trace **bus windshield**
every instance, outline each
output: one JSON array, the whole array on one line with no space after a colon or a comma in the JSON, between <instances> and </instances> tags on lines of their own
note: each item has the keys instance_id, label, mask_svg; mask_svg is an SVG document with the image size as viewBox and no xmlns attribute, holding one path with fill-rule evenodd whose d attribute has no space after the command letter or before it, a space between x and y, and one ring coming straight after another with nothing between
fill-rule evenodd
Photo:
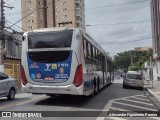
<instances>
[{"instance_id":1,"label":"bus windshield","mask_svg":"<svg viewBox=\"0 0 160 120\"><path fill-rule=\"evenodd\" d=\"M52 32L40 33L36 33L32 32L28 34L28 45L29 49L33 49L46 48L62 48L71 47L72 38L73 32L73 30L63 30L65 31Z\"/></svg>"}]
</instances>

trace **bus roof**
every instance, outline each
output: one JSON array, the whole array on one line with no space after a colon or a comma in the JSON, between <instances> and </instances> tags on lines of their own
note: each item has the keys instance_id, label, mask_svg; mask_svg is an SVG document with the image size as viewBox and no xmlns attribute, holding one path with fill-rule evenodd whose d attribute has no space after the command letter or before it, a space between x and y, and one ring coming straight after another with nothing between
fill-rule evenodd
<instances>
[{"instance_id":1,"label":"bus roof","mask_svg":"<svg viewBox=\"0 0 160 120\"><path fill-rule=\"evenodd\" d=\"M72 29L74 28L61 27L55 27L51 28L48 28L36 29L31 32L40 32L53 31L60 31L68 29Z\"/></svg>"}]
</instances>

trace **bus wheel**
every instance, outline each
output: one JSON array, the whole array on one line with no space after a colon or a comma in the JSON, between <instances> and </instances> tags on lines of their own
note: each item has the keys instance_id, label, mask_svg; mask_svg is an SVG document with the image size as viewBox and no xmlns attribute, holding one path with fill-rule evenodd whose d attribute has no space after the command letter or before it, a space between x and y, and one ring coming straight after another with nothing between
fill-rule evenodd
<instances>
[{"instance_id":1,"label":"bus wheel","mask_svg":"<svg viewBox=\"0 0 160 120\"><path fill-rule=\"evenodd\" d=\"M99 92L100 88L99 90L99 86L100 80L99 82L99 78L98 76L97 83L97 92Z\"/></svg>"},{"instance_id":2,"label":"bus wheel","mask_svg":"<svg viewBox=\"0 0 160 120\"><path fill-rule=\"evenodd\" d=\"M93 93L92 94L93 96L96 95L97 92L96 87L97 89L96 83L96 79L94 77L93 84Z\"/></svg>"}]
</instances>

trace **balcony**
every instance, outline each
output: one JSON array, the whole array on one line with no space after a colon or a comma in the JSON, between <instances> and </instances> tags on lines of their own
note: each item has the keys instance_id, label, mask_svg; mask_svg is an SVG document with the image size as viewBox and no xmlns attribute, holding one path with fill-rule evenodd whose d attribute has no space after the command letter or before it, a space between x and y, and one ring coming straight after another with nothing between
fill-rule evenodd
<instances>
[{"instance_id":1,"label":"balcony","mask_svg":"<svg viewBox=\"0 0 160 120\"><path fill-rule=\"evenodd\" d=\"M82 19L82 15L83 16L81 11L77 10L79 11L76 11L76 15L77 17L81 17Z\"/></svg>"},{"instance_id":2,"label":"balcony","mask_svg":"<svg viewBox=\"0 0 160 120\"><path fill-rule=\"evenodd\" d=\"M78 4L82 6L83 6L82 1L80 0L76 0L76 4Z\"/></svg>"}]
</instances>

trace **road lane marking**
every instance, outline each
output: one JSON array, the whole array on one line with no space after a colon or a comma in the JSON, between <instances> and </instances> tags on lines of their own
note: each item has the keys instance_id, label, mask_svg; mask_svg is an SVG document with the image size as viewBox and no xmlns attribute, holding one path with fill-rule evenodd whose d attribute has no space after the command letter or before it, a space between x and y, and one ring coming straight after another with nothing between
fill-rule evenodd
<instances>
[{"instance_id":1,"label":"road lane marking","mask_svg":"<svg viewBox=\"0 0 160 120\"><path fill-rule=\"evenodd\" d=\"M119 100L125 98L135 97L142 96L146 96L142 94L140 95L136 95L130 96L119 98L113 99L115 102L115 100Z\"/></svg>"},{"instance_id":2,"label":"road lane marking","mask_svg":"<svg viewBox=\"0 0 160 120\"><path fill-rule=\"evenodd\" d=\"M150 118L154 120L160 120L160 118L158 117L147 117Z\"/></svg>"},{"instance_id":3,"label":"road lane marking","mask_svg":"<svg viewBox=\"0 0 160 120\"><path fill-rule=\"evenodd\" d=\"M142 98L143 99L147 99L148 97L144 95L140 96L136 96Z\"/></svg>"},{"instance_id":4,"label":"road lane marking","mask_svg":"<svg viewBox=\"0 0 160 120\"><path fill-rule=\"evenodd\" d=\"M141 98L136 97L133 96L129 98L133 98L145 101L149 101L150 103L150 100Z\"/></svg>"},{"instance_id":5,"label":"road lane marking","mask_svg":"<svg viewBox=\"0 0 160 120\"><path fill-rule=\"evenodd\" d=\"M156 93L160 93L160 92L154 92Z\"/></svg>"},{"instance_id":6,"label":"road lane marking","mask_svg":"<svg viewBox=\"0 0 160 120\"><path fill-rule=\"evenodd\" d=\"M18 104L16 105L21 105L25 104L36 101L37 100L39 100L43 98L43 99L46 98L46 95L40 95L42 96L35 97L29 100L21 102Z\"/></svg>"},{"instance_id":7,"label":"road lane marking","mask_svg":"<svg viewBox=\"0 0 160 120\"><path fill-rule=\"evenodd\" d=\"M110 107L110 109L117 111L129 111L127 110L115 107Z\"/></svg>"},{"instance_id":8,"label":"road lane marking","mask_svg":"<svg viewBox=\"0 0 160 120\"><path fill-rule=\"evenodd\" d=\"M11 107L16 106L16 104L20 103L18 102L14 102L14 103L0 107L0 111L1 110Z\"/></svg>"},{"instance_id":9,"label":"road lane marking","mask_svg":"<svg viewBox=\"0 0 160 120\"><path fill-rule=\"evenodd\" d=\"M114 102L114 103L127 106L134 107L142 109L145 109L151 111L158 111L155 109L147 108L145 107L133 105L124 103L118 102Z\"/></svg>"},{"instance_id":10,"label":"road lane marking","mask_svg":"<svg viewBox=\"0 0 160 120\"><path fill-rule=\"evenodd\" d=\"M115 120L126 120L128 119L117 117L107 117L108 119Z\"/></svg>"},{"instance_id":11,"label":"road lane marking","mask_svg":"<svg viewBox=\"0 0 160 120\"><path fill-rule=\"evenodd\" d=\"M121 100L133 102L143 104L151 106L155 106L152 104L143 102L131 100L129 99L121 99Z\"/></svg>"},{"instance_id":12,"label":"road lane marking","mask_svg":"<svg viewBox=\"0 0 160 120\"><path fill-rule=\"evenodd\" d=\"M110 108L113 102L113 100L110 100L107 104L99 115L96 120L103 120L107 117L103 117L107 115L103 115L105 112L102 111L109 111Z\"/></svg>"},{"instance_id":13,"label":"road lane marking","mask_svg":"<svg viewBox=\"0 0 160 120\"><path fill-rule=\"evenodd\" d=\"M29 100L26 100L21 102L17 102L7 105L0 107L0 110L6 109L12 107L25 104L28 103L33 102L40 99L47 97L43 95L44 96L41 96L35 97Z\"/></svg>"}]
</instances>

